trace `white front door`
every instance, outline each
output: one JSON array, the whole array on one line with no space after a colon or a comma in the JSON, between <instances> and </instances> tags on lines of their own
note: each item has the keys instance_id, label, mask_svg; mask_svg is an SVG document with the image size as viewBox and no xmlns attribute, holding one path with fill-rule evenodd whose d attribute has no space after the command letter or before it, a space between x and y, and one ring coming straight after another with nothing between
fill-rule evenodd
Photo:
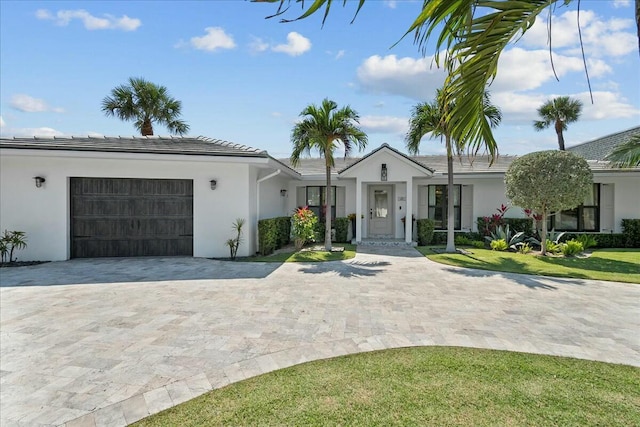
<instances>
[{"instance_id":1,"label":"white front door","mask_svg":"<svg viewBox=\"0 0 640 427\"><path fill-rule=\"evenodd\" d=\"M378 237L393 238L393 207L392 186L388 185L370 185L368 198L369 202L369 237Z\"/></svg>"}]
</instances>

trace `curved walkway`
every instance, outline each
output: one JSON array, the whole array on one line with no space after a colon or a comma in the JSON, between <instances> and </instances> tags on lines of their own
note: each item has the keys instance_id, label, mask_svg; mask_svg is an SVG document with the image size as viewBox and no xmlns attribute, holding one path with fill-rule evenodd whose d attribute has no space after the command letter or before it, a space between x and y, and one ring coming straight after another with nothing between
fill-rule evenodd
<instances>
[{"instance_id":1,"label":"curved walkway","mask_svg":"<svg viewBox=\"0 0 640 427\"><path fill-rule=\"evenodd\" d=\"M640 366L640 285L607 282L551 278L461 269L433 263L413 249L391 248L360 248L355 260L314 264L233 263L190 258L79 260L0 270L0 410L2 426L64 425L69 426L122 426L229 383L310 360L393 347L429 345L465 346L559 355Z\"/></svg>"}]
</instances>

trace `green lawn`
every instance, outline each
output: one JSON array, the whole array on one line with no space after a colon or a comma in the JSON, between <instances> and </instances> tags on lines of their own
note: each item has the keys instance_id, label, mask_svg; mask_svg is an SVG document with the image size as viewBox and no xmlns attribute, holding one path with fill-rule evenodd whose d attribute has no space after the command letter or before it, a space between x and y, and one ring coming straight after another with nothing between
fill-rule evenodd
<instances>
[{"instance_id":1,"label":"green lawn","mask_svg":"<svg viewBox=\"0 0 640 427\"><path fill-rule=\"evenodd\" d=\"M349 244L340 244L338 245L333 245L334 248L344 248L344 251L337 252L315 251L295 251L287 252L266 256L260 256L243 259L243 261L258 262L313 262L332 261L347 260L355 257L356 251L356 246Z\"/></svg>"},{"instance_id":2,"label":"green lawn","mask_svg":"<svg viewBox=\"0 0 640 427\"><path fill-rule=\"evenodd\" d=\"M595 250L590 257L586 258L538 256L529 254L525 255L518 253L494 251L486 249L465 248L471 255L435 253L431 247L418 247L417 249L431 260L442 263L456 266L488 270L560 277L581 278L636 283L640 283L640 249L609 249Z\"/></svg>"},{"instance_id":3,"label":"green lawn","mask_svg":"<svg viewBox=\"0 0 640 427\"><path fill-rule=\"evenodd\" d=\"M135 426L249 426L316 425L368 426L409 425L458 426L640 426L640 369L628 366L550 356L477 349L438 347L423 347L387 350L353 355L299 365L243 381L209 393L141 421Z\"/></svg>"}]
</instances>

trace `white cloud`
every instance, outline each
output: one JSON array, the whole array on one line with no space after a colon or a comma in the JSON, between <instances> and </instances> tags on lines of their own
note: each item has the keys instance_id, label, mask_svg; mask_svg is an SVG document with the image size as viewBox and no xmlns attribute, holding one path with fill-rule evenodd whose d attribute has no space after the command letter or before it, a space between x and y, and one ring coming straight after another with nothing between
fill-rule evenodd
<instances>
[{"instance_id":1,"label":"white cloud","mask_svg":"<svg viewBox=\"0 0 640 427\"><path fill-rule=\"evenodd\" d=\"M613 3L613 4L615 8L626 7L630 6L631 2L631 0L614 0Z\"/></svg>"},{"instance_id":2,"label":"white cloud","mask_svg":"<svg viewBox=\"0 0 640 427\"><path fill-rule=\"evenodd\" d=\"M408 118L395 117L391 116L364 116L360 118L360 124L365 132L378 133L405 134L408 129Z\"/></svg>"},{"instance_id":3,"label":"white cloud","mask_svg":"<svg viewBox=\"0 0 640 427\"><path fill-rule=\"evenodd\" d=\"M385 102L383 101L379 101L374 104L374 108L383 108L385 106Z\"/></svg>"},{"instance_id":4,"label":"white cloud","mask_svg":"<svg viewBox=\"0 0 640 427\"><path fill-rule=\"evenodd\" d=\"M102 17L97 17L82 9L74 10L59 10L55 15L48 10L44 9L38 9L35 15L37 19L46 20L53 20L58 25L63 26L67 26L72 20L76 19L81 21L87 30L102 30L109 29L127 31L134 31L142 25L141 20L124 15L121 17L116 17L105 13Z\"/></svg>"},{"instance_id":5,"label":"white cloud","mask_svg":"<svg viewBox=\"0 0 640 427\"><path fill-rule=\"evenodd\" d=\"M6 124L3 118L2 117L1 115L0 117L0 128L2 128L6 126Z\"/></svg>"},{"instance_id":6,"label":"white cloud","mask_svg":"<svg viewBox=\"0 0 640 427\"><path fill-rule=\"evenodd\" d=\"M265 42L260 38L253 36L252 35L252 40L250 44L249 45L250 50L255 53L262 52L268 50L269 46L269 44Z\"/></svg>"},{"instance_id":7,"label":"white cloud","mask_svg":"<svg viewBox=\"0 0 640 427\"><path fill-rule=\"evenodd\" d=\"M64 109L57 107L50 107L43 99L35 98L25 94L17 94L12 97L10 103L11 107L19 111L26 112L50 112L63 113Z\"/></svg>"},{"instance_id":8,"label":"white cloud","mask_svg":"<svg viewBox=\"0 0 640 427\"><path fill-rule=\"evenodd\" d=\"M572 95L576 98L581 100L584 106L581 119L586 120L595 120L610 119L629 118L636 117L640 121L640 110L636 107L632 105L619 93L607 91L597 91L593 92L594 104L591 104L589 93L585 92Z\"/></svg>"},{"instance_id":9,"label":"white cloud","mask_svg":"<svg viewBox=\"0 0 640 427\"><path fill-rule=\"evenodd\" d=\"M345 50L339 50L335 56L334 59L338 60L339 59L343 57L344 57L345 53L346 53Z\"/></svg>"},{"instance_id":10,"label":"white cloud","mask_svg":"<svg viewBox=\"0 0 640 427\"><path fill-rule=\"evenodd\" d=\"M417 59L409 57L398 58L394 55L383 56L375 55L368 58L358 67L357 74L358 80L362 89L370 92L400 95L417 100L433 99L436 89L444 83L445 71L437 68L431 57Z\"/></svg>"},{"instance_id":11,"label":"white cloud","mask_svg":"<svg viewBox=\"0 0 640 427\"><path fill-rule=\"evenodd\" d=\"M3 125L1 133L2 137L32 137L36 136L41 137L45 137L64 136L64 133L55 129L47 127L31 128L11 128Z\"/></svg>"},{"instance_id":12,"label":"white cloud","mask_svg":"<svg viewBox=\"0 0 640 427\"><path fill-rule=\"evenodd\" d=\"M279 118L277 117L282 117L282 113L281 112L273 111L275 112L271 112L271 116L274 117Z\"/></svg>"},{"instance_id":13,"label":"white cloud","mask_svg":"<svg viewBox=\"0 0 640 427\"><path fill-rule=\"evenodd\" d=\"M580 22L585 53L587 56L608 57L622 56L634 52L637 48L637 39L633 29L634 23L632 19L613 18L606 20L602 19L592 11L587 10L580 13ZM551 24L552 34L551 43L554 50L564 50L565 54L569 53L576 56L581 55L580 42L577 21L577 11L567 11L561 15L553 17ZM535 48L548 48L548 24L546 18L538 18L535 23L520 41L524 46Z\"/></svg>"},{"instance_id":14,"label":"white cloud","mask_svg":"<svg viewBox=\"0 0 640 427\"><path fill-rule=\"evenodd\" d=\"M236 45L232 37L225 32L223 28L219 27L207 27L205 29L206 35L199 37L192 37L190 40L190 45L196 49L212 52L219 49L232 49L236 47Z\"/></svg>"},{"instance_id":15,"label":"white cloud","mask_svg":"<svg viewBox=\"0 0 640 427\"><path fill-rule=\"evenodd\" d=\"M385 0L384 3L388 8L395 9L397 6L397 1L395 0Z\"/></svg>"},{"instance_id":16,"label":"white cloud","mask_svg":"<svg viewBox=\"0 0 640 427\"><path fill-rule=\"evenodd\" d=\"M287 36L287 44L280 44L272 47L271 50L277 52L284 53L291 56L298 56L303 54L311 49L311 43L309 39L296 32L290 32Z\"/></svg>"},{"instance_id":17,"label":"white cloud","mask_svg":"<svg viewBox=\"0 0 640 427\"><path fill-rule=\"evenodd\" d=\"M544 50L527 50L517 47L506 51L501 55L498 66L498 73L490 88L493 91L516 90L527 90L536 89L546 82L555 79L548 51ZM557 76L560 78L572 72L584 72L584 66L582 58L553 54L553 62ZM601 77L613 71L603 60L595 59L589 59L588 64L589 73L592 78Z\"/></svg>"}]
</instances>

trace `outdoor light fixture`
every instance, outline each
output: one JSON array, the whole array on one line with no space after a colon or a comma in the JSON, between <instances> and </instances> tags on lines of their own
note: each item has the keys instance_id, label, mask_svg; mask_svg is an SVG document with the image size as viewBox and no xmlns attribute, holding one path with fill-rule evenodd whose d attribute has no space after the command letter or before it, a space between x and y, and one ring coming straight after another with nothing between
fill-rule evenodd
<instances>
[{"instance_id":1,"label":"outdoor light fixture","mask_svg":"<svg viewBox=\"0 0 640 427\"><path fill-rule=\"evenodd\" d=\"M280 194L282 197L286 197L287 191L286 189L282 189L280 190Z\"/></svg>"},{"instance_id":2,"label":"outdoor light fixture","mask_svg":"<svg viewBox=\"0 0 640 427\"><path fill-rule=\"evenodd\" d=\"M386 164L382 164L381 167L381 181L387 181L387 166Z\"/></svg>"},{"instance_id":3,"label":"outdoor light fixture","mask_svg":"<svg viewBox=\"0 0 640 427\"><path fill-rule=\"evenodd\" d=\"M214 179L213 178L210 182L211 190L215 190L217 186L217 181Z\"/></svg>"},{"instance_id":4,"label":"outdoor light fixture","mask_svg":"<svg viewBox=\"0 0 640 427\"><path fill-rule=\"evenodd\" d=\"M41 188L43 184L46 180L45 178L40 176L35 176L37 177L34 177L36 187L39 188Z\"/></svg>"}]
</instances>

